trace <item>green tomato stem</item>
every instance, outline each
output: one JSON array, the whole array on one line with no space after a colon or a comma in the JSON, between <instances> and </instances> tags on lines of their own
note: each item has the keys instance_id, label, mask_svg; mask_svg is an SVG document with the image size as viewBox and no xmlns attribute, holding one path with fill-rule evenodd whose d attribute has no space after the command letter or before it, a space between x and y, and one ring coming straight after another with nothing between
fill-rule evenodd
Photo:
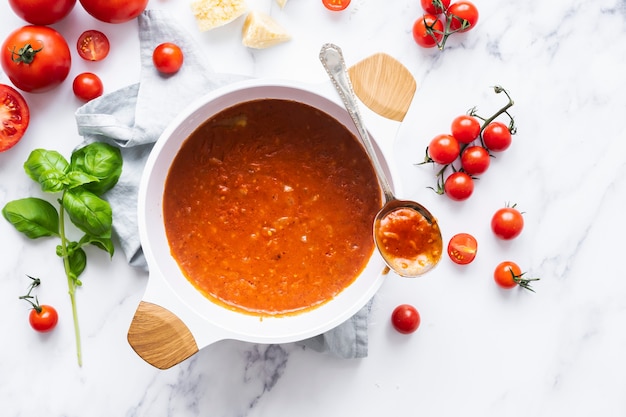
<instances>
[{"instance_id":1,"label":"green tomato stem","mask_svg":"<svg viewBox=\"0 0 626 417\"><path fill-rule=\"evenodd\" d=\"M59 213L59 226L64 267L68 284L68 292L70 297L74 327L78 365L82 367L82 356L81 341L76 300L76 279L72 275L69 260L69 256L67 248L68 241L66 237L64 224L65 212L63 204L61 202Z\"/></svg>"}]
</instances>

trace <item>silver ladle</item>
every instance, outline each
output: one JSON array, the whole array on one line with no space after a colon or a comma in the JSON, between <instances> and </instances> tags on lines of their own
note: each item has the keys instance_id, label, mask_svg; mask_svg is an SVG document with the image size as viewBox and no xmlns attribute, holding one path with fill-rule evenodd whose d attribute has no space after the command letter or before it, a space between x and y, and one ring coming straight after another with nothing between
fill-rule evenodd
<instances>
[{"instance_id":1,"label":"silver ladle","mask_svg":"<svg viewBox=\"0 0 626 417\"><path fill-rule=\"evenodd\" d=\"M372 162L384 196L385 203L375 217L373 229L376 246L387 265L399 275L407 277L414 277L419 276L429 271L436 266L440 259L442 252L442 238L436 219L426 208L417 202L397 199L394 195L386 175L380 163L359 111L358 104L346 67L342 52L338 46L331 44L324 44L321 49L319 58L331 79L355 125L366 151ZM423 253L415 253L408 257L403 256L388 245L388 240L385 236L400 236L406 240L411 240L420 247L429 248ZM407 244L400 241L400 245ZM402 231L396 228L403 227Z\"/></svg>"}]
</instances>

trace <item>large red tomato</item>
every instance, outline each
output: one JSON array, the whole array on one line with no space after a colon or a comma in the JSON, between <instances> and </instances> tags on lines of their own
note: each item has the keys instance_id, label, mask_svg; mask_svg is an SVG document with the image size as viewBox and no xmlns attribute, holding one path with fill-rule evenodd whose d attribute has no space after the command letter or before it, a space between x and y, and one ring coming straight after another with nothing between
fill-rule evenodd
<instances>
[{"instance_id":1,"label":"large red tomato","mask_svg":"<svg viewBox=\"0 0 626 417\"><path fill-rule=\"evenodd\" d=\"M87 12L98 20L109 23L123 23L135 18L144 11L148 3L148 0L80 0L81 4Z\"/></svg>"},{"instance_id":2,"label":"large red tomato","mask_svg":"<svg viewBox=\"0 0 626 417\"><path fill-rule=\"evenodd\" d=\"M49 25L58 22L69 14L76 4L76 0L8 0L10 6L17 15L24 20L32 24L41 25Z\"/></svg>"},{"instance_id":3,"label":"large red tomato","mask_svg":"<svg viewBox=\"0 0 626 417\"><path fill-rule=\"evenodd\" d=\"M9 34L2 46L1 57L2 68L14 85L24 91L34 93L41 93L49 90L61 84L68 76L71 65L71 57L68 45L62 35L52 28L45 26L29 25L18 29Z\"/></svg>"}]
</instances>

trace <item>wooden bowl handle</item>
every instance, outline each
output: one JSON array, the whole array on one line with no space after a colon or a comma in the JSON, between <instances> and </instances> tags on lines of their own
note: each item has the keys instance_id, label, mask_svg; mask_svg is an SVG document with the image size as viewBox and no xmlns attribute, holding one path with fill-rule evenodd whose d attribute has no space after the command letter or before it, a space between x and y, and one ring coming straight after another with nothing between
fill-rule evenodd
<instances>
[{"instance_id":1,"label":"wooden bowl handle","mask_svg":"<svg viewBox=\"0 0 626 417\"><path fill-rule=\"evenodd\" d=\"M185 324L175 315L165 308L149 302L141 301L132 320L127 337L129 344L140 357L150 364L160 369L167 369L183 361L198 352L198 347L193 336Z\"/></svg>"}]
</instances>

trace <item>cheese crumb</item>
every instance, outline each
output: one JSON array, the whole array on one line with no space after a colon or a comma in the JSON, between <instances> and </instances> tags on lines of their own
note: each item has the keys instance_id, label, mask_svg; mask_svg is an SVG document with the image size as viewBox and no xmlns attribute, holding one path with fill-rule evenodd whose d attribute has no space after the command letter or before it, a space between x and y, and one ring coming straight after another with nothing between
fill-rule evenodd
<instances>
[{"instance_id":1,"label":"cheese crumb","mask_svg":"<svg viewBox=\"0 0 626 417\"><path fill-rule=\"evenodd\" d=\"M248 11L248 7L245 0L193 0L191 4L191 8L197 22L199 30L206 31L229 23L242 15Z\"/></svg>"},{"instance_id":2,"label":"cheese crumb","mask_svg":"<svg viewBox=\"0 0 626 417\"><path fill-rule=\"evenodd\" d=\"M251 11L245 19L242 31L242 41L243 45L252 48L260 49L270 47L288 41L291 37L284 28L280 26L277 22L268 15L262 12L256 11Z\"/></svg>"}]
</instances>

